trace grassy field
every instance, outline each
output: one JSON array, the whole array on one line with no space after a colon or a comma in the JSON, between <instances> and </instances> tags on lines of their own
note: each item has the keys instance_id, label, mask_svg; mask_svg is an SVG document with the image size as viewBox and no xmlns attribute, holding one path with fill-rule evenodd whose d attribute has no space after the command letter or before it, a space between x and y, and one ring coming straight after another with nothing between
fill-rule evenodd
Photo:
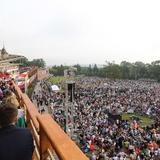
<instances>
[{"instance_id":1,"label":"grassy field","mask_svg":"<svg viewBox=\"0 0 160 160\"><path fill-rule=\"evenodd\" d=\"M64 84L68 81L72 81L75 79L71 78L61 77L63 76L59 77L53 77L48 79L47 82L51 83L52 85L56 85L61 89L58 91L63 92L65 91Z\"/></svg>"},{"instance_id":2,"label":"grassy field","mask_svg":"<svg viewBox=\"0 0 160 160\"><path fill-rule=\"evenodd\" d=\"M73 78L74 77L68 78L61 76L62 77L58 76L60 77L53 77L48 79L47 81L53 84L58 84L68 81L72 81L75 79Z\"/></svg>"},{"instance_id":3,"label":"grassy field","mask_svg":"<svg viewBox=\"0 0 160 160\"><path fill-rule=\"evenodd\" d=\"M140 123L140 126L150 125L149 126L151 125L151 119L147 117L137 115L133 114L131 114L123 113L122 115L122 119L125 120L130 120L130 116L134 116L138 117L142 119L142 123Z\"/></svg>"},{"instance_id":4,"label":"grassy field","mask_svg":"<svg viewBox=\"0 0 160 160\"><path fill-rule=\"evenodd\" d=\"M69 79L65 78L66 77L53 77L49 79L48 78L48 82L49 82L53 84L64 82Z\"/></svg>"}]
</instances>

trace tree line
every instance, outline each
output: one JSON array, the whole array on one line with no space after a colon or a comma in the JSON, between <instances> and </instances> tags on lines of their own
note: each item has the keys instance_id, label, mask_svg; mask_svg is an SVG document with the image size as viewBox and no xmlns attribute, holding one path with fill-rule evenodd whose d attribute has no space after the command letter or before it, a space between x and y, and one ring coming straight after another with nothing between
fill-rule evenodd
<instances>
[{"instance_id":1,"label":"tree line","mask_svg":"<svg viewBox=\"0 0 160 160\"><path fill-rule=\"evenodd\" d=\"M44 60L45 59L40 58L38 59L34 59L30 61L26 58L25 58L21 61L23 61L23 67L28 66L38 66L39 68L42 67L42 68L46 66L46 64Z\"/></svg>"},{"instance_id":2,"label":"tree line","mask_svg":"<svg viewBox=\"0 0 160 160\"><path fill-rule=\"evenodd\" d=\"M92 64L94 65L89 64L88 66L81 66L80 64L76 64L72 66L78 69L77 70L76 75L93 76L104 77L112 79L131 79L129 80L148 79L156 80L160 81L160 60L157 60L150 63L146 63L146 64L140 61L135 61L137 62L131 63L126 61L122 61L120 64L116 64L113 60L113 62L106 61L104 66L100 68L96 66L98 65L96 64ZM49 68L49 72L55 76L63 76L64 74L64 70L70 68L70 66L66 66L61 64L60 66L55 65ZM25 58L23 61L23 65L26 66L32 66L45 67L46 65L45 61L42 58L38 59L34 59L31 61L27 61L29 60Z\"/></svg>"},{"instance_id":3,"label":"tree line","mask_svg":"<svg viewBox=\"0 0 160 160\"><path fill-rule=\"evenodd\" d=\"M110 62L106 61L105 65L101 68L98 68L96 64L92 65L91 64L87 67L82 66L78 64L75 64L73 67L77 68L76 76L77 75L93 76L104 77L114 79L131 79L129 80L148 79L156 80L160 81L160 60L155 61L150 63L151 64L147 63L146 64L140 61L134 62L136 63L132 63L125 61L123 61L119 64L121 65L114 63L116 62ZM55 76L63 76L64 74L64 70L69 68L69 66L66 66L62 65L58 66L54 65L49 69L50 73L54 75Z\"/></svg>"}]
</instances>

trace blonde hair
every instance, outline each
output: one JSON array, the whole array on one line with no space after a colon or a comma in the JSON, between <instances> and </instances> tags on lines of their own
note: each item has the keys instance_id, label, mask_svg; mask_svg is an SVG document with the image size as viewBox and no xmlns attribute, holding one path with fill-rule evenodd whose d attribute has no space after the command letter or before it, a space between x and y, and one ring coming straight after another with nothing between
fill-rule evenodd
<instances>
[{"instance_id":1,"label":"blonde hair","mask_svg":"<svg viewBox=\"0 0 160 160\"><path fill-rule=\"evenodd\" d=\"M12 97L8 97L6 100L6 101L14 104L18 107L19 107L19 103L17 99L16 98L11 96Z\"/></svg>"},{"instance_id":2,"label":"blonde hair","mask_svg":"<svg viewBox=\"0 0 160 160\"><path fill-rule=\"evenodd\" d=\"M7 90L5 96L7 98L13 95L13 94L11 90Z\"/></svg>"}]
</instances>

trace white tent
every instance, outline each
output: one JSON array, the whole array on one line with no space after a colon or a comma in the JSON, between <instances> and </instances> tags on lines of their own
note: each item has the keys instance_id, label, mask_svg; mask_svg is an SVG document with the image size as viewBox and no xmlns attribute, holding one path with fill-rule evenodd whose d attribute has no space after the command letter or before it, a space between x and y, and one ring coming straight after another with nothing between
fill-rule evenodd
<instances>
[{"instance_id":1,"label":"white tent","mask_svg":"<svg viewBox=\"0 0 160 160\"><path fill-rule=\"evenodd\" d=\"M52 91L59 91L60 90L58 86L56 85L52 85L51 87Z\"/></svg>"}]
</instances>

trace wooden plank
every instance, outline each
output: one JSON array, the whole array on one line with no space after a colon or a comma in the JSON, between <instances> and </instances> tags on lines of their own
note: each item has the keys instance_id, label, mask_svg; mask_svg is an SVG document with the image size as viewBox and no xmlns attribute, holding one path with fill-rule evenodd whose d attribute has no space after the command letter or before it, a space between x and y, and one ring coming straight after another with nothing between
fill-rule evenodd
<instances>
[{"instance_id":1,"label":"wooden plank","mask_svg":"<svg viewBox=\"0 0 160 160\"><path fill-rule=\"evenodd\" d=\"M38 133L39 131L39 124L37 120L37 116L40 115L40 114L37 109L26 94L24 92L22 95L22 100L25 105L27 109L27 114L29 114L29 116L31 119L37 131Z\"/></svg>"},{"instance_id":2,"label":"wooden plank","mask_svg":"<svg viewBox=\"0 0 160 160\"><path fill-rule=\"evenodd\" d=\"M40 128L44 128L42 129L45 130L46 135L51 144L57 155L60 159L61 160L88 160L88 159L85 155L78 147L68 136L60 127L51 117L49 114L46 114L38 116L38 120L40 125Z\"/></svg>"}]
</instances>

